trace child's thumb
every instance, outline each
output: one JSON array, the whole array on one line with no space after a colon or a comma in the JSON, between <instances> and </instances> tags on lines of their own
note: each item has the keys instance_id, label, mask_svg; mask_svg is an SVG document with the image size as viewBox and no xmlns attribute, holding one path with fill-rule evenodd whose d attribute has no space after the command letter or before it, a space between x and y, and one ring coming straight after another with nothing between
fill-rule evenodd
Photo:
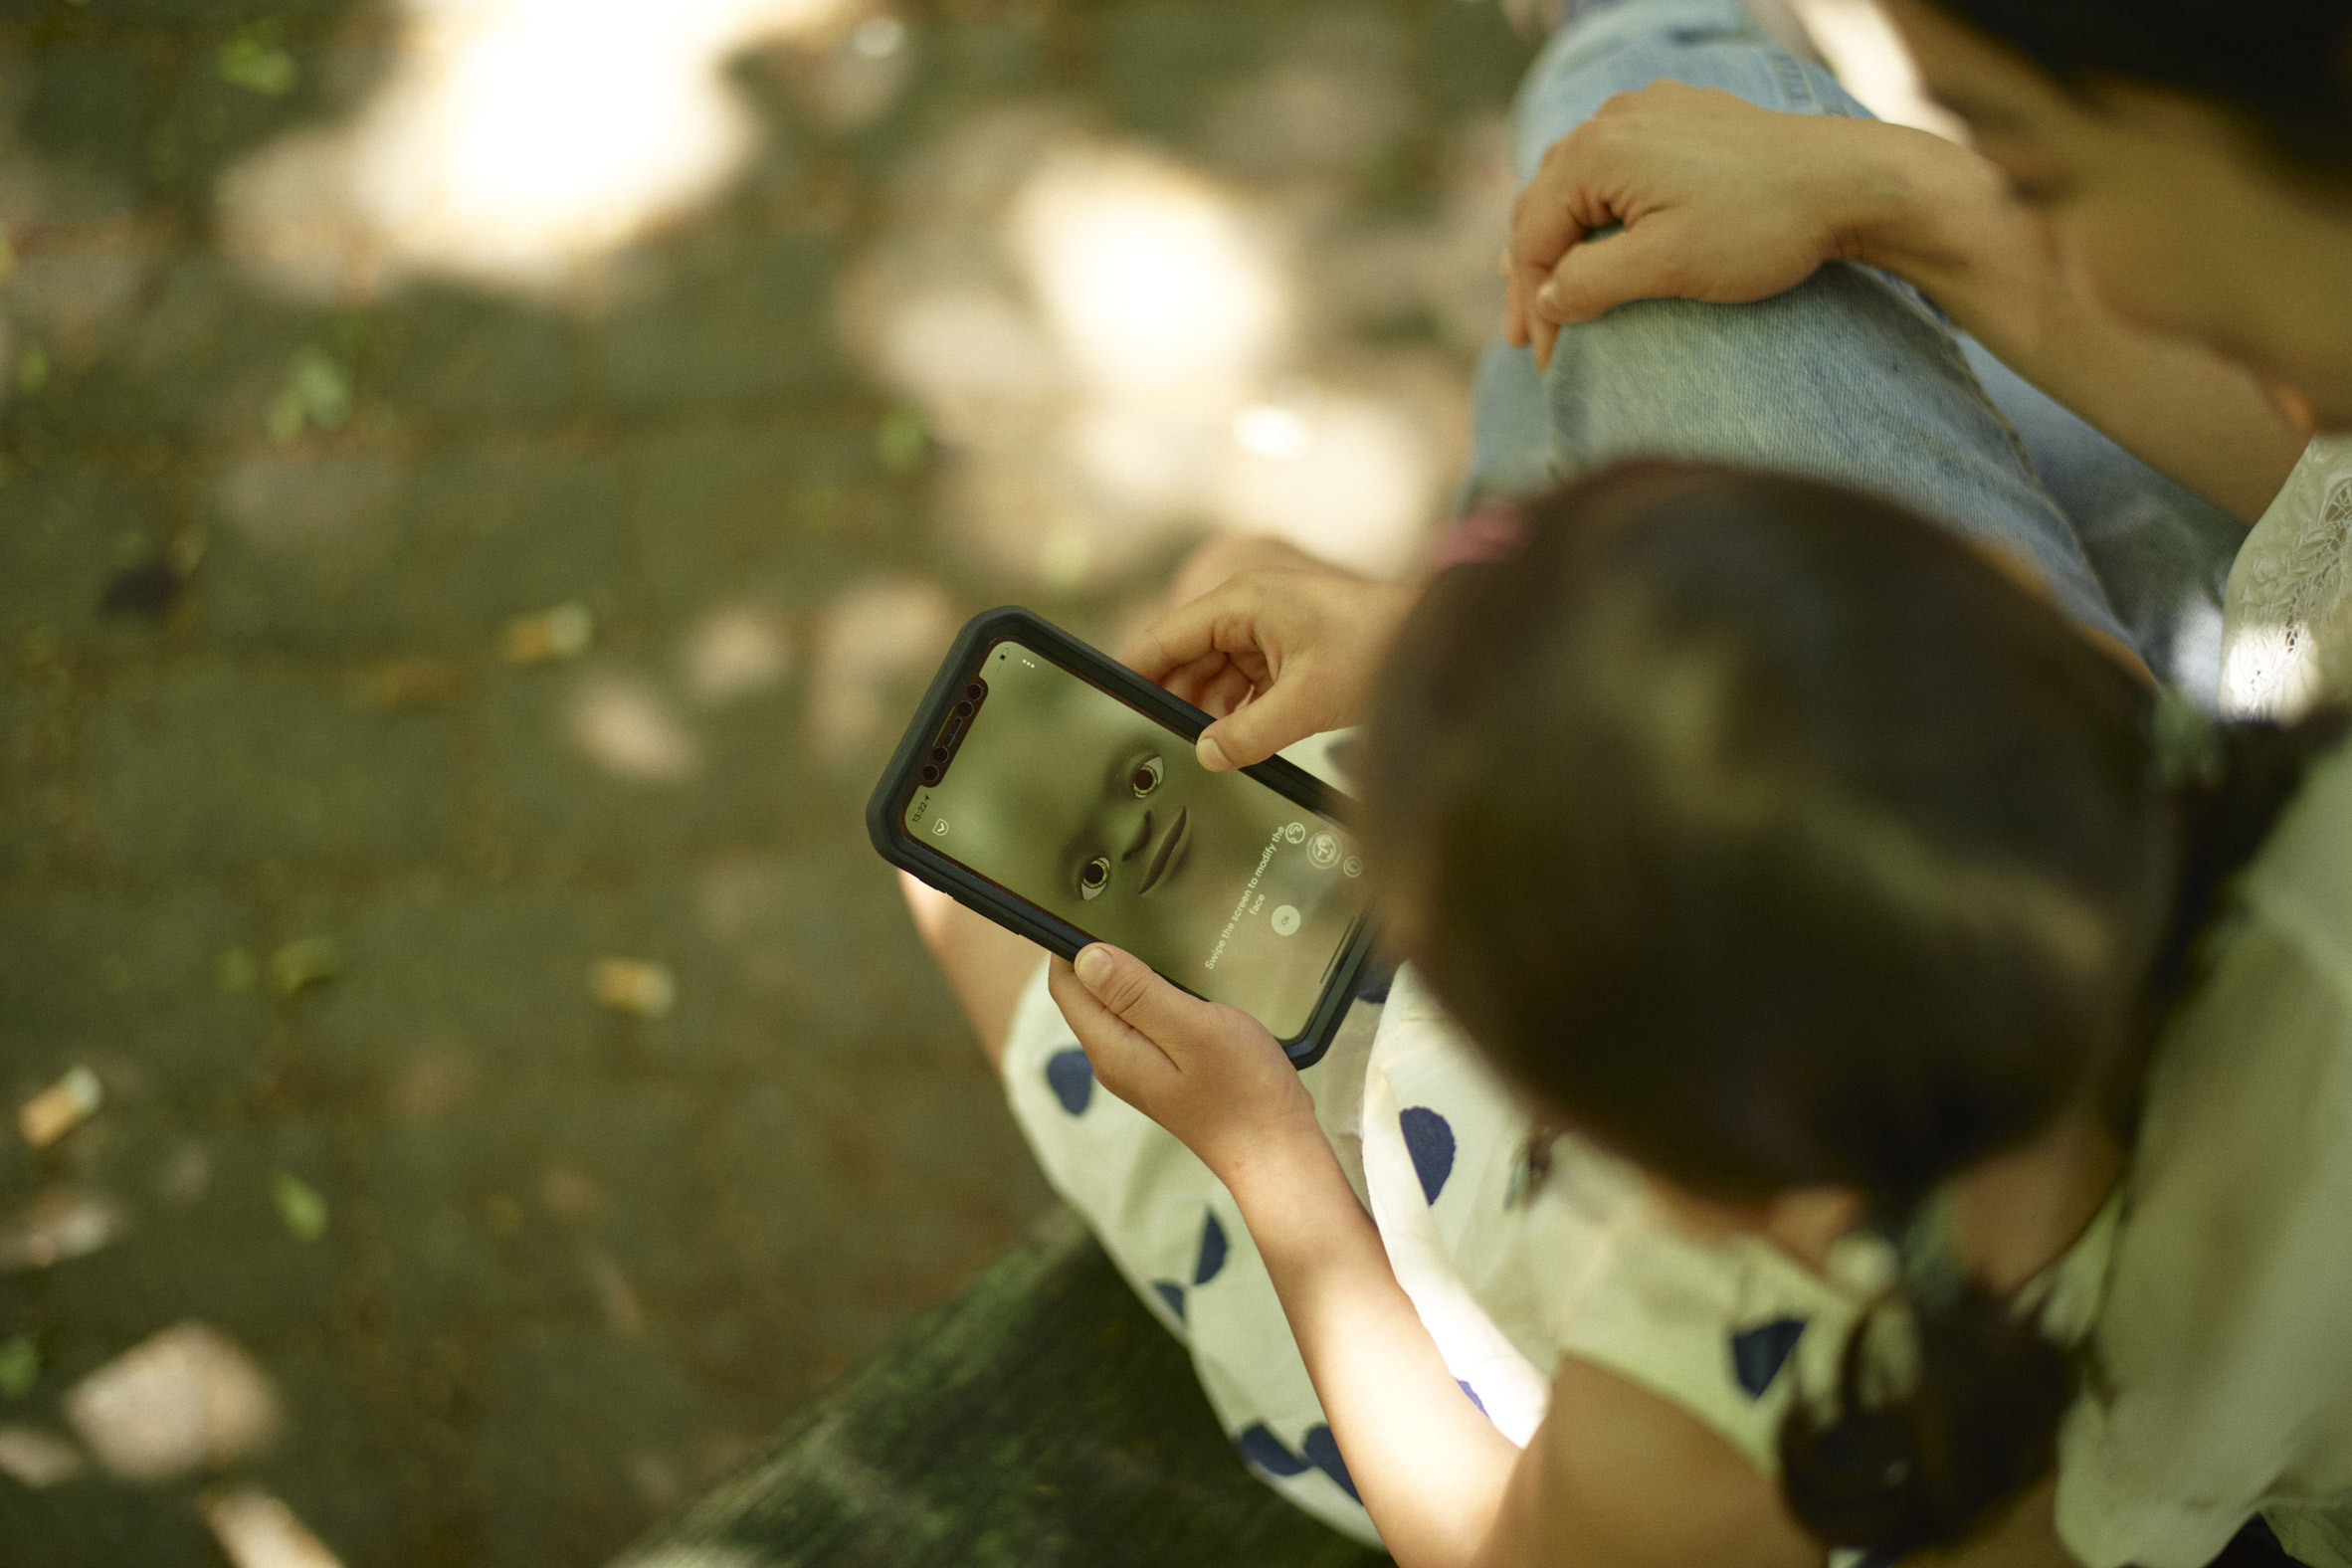
<instances>
[{"instance_id":1,"label":"child's thumb","mask_svg":"<svg viewBox=\"0 0 2352 1568\"><path fill-rule=\"evenodd\" d=\"M1264 762L1282 747L1315 732L1316 727L1298 711L1303 706L1293 689L1279 682L1232 713L1204 728L1195 749L1203 766L1215 772Z\"/></svg>"}]
</instances>

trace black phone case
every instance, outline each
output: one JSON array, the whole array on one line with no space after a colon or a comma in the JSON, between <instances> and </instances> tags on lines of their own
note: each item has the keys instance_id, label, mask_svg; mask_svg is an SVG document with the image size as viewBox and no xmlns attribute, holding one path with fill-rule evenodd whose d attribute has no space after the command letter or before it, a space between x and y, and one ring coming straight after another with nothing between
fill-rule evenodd
<instances>
[{"instance_id":1,"label":"black phone case","mask_svg":"<svg viewBox=\"0 0 2352 1568\"><path fill-rule=\"evenodd\" d=\"M981 613L962 628L867 806L869 836L882 857L985 916L1070 959L1089 940L1077 928L944 857L902 831L901 814L917 785L920 762L964 687L995 644L1012 639L1122 701L1192 743L1212 720L1207 714L1026 609L1008 606ZM1304 1032L1280 1044L1295 1067L1303 1069L1322 1058L1355 996L1369 949L1369 922L1360 919L1344 942ZM1311 812L1333 818L1345 798L1299 767L1277 756L1241 770Z\"/></svg>"}]
</instances>

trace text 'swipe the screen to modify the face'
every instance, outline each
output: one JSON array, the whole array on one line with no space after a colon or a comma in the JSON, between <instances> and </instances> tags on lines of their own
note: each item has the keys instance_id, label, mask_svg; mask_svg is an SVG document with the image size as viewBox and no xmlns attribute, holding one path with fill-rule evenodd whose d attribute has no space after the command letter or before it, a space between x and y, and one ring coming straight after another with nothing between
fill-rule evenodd
<instances>
[{"instance_id":1,"label":"text 'swipe the screen to modify the face'","mask_svg":"<svg viewBox=\"0 0 2352 1568\"><path fill-rule=\"evenodd\" d=\"M1358 848L1340 828L1246 775L1203 769L1187 740L1017 643L991 649L979 672L989 690L942 782L916 792L905 811L905 830L946 856L1096 939L1124 948L1205 997L1242 1007L1279 1037L1303 1032L1326 975L1365 902Z\"/></svg>"}]
</instances>

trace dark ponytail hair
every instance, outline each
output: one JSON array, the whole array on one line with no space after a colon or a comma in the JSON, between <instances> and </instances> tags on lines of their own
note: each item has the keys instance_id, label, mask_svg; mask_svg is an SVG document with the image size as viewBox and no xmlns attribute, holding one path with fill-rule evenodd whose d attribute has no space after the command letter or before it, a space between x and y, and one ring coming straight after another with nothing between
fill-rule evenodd
<instances>
[{"instance_id":1,"label":"dark ponytail hair","mask_svg":"<svg viewBox=\"0 0 2352 1568\"><path fill-rule=\"evenodd\" d=\"M2080 89L2103 77L2148 83L2205 98L2229 111L2286 161L2335 182L2352 182L2352 12L2335 0L1930 0L1938 9L2028 56L2061 82Z\"/></svg>"},{"instance_id":2,"label":"dark ponytail hair","mask_svg":"<svg viewBox=\"0 0 2352 1568\"><path fill-rule=\"evenodd\" d=\"M1610 471L1531 503L1519 556L1441 573L1399 638L1380 682L1360 781L1405 948L1472 1038L1553 1119L1701 1195L1752 1203L1807 1184L1859 1189L1882 1226L1899 1231L1939 1182L2028 1141L2086 1100L2134 1104L2149 1034L2192 975L2196 936L2324 737L2320 728L2227 730L2187 786L2166 782L2151 738L2157 702L2132 674L1970 547L1890 504L1799 480L1650 463ZM1918 1376L1900 1397L1869 1397L1859 1330L1834 1409L1794 1400L1782 1441L1785 1488L1795 1515L1827 1542L1897 1553L1957 1539L2049 1467L2058 1423L2077 1384L2074 1360L1979 1287L1896 1301L1914 1331Z\"/></svg>"}]
</instances>

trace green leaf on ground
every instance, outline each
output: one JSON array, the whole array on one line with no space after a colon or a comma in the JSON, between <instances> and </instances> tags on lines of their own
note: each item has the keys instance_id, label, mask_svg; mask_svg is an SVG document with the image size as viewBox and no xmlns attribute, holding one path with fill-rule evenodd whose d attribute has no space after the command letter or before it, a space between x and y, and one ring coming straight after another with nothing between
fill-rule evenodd
<instances>
[{"instance_id":1,"label":"green leaf on ground","mask_svg":"<svg viewBox=\"0 0 2352 1568\"><path fill-rule=\"evenodd\" d=\"M273 985L281 995L290 997L309 987L333 978L344 966L339 944L330 936L311 936L291 941L278 948L270 958L269 967Z\"/></svg>"},{"instance_id":2,"label":"green leaf on ground","mask_svg":"<svg viewBox=\"0 0 2352 1568\"><path fill-rule=\"evenodd\" d=\"M298 73L294 58L277 43L275 29L264 25L243 30L222 45L217 58L218 72L223 81L267 97L283 97L294 87Z\"/></svg>"},{"instance_id":3,"label":"green leaf on ground","mask_svg":"<svg viewBox=\"0 0 2352 1568\"><path fill-rule=\"evenodd\" d=\"M328 1207L323 1197L311 1186L291 1172L282 1169L275 1173L274 1197L281 1219L290 1233L302 1243L314 1243L322 1237L328 1226Z\"/></svg>"},{"instance_id":4,"label":"green leaf on ground","mask_svg":"<svg viewBox=\"0 0 2352 1568\"><path fill-rule=\"evenodd\" d=\"M32 1390L40 1375L41 1359L37 1342L31 1333L20 1333L0 1343L0 1397L19 1400Z\"/></svg>"}]
</instances>

